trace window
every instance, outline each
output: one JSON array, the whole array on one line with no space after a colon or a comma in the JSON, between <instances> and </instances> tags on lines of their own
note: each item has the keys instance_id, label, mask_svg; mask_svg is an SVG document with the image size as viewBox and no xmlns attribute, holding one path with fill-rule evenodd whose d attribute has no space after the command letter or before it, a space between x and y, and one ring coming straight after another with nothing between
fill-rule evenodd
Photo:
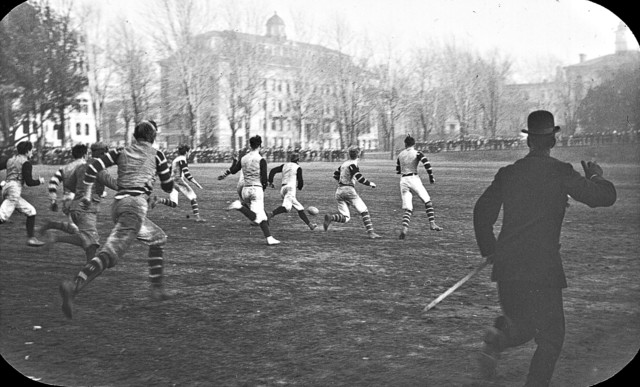
<instances>
[{"instance_id":1,"label":"window","mask_svg":"<svg viewBox=\"0 0 640 387\"><path fill-rule=\"evenodd\" d=\"M89 124L85 124L85 135L89 136L90 134L90 129Z\"/></svg>"},{"instance_id":2,"label":"window","mask_svg":"<svg viewBox=\"0 0 640 387\"><path fill-rule=\"evenodd\" d=\"M76 123L76 135L81 135L81 127L80 123Z\"/></svg>"},{"instance_id":3,"label":"window","mask_svg":"<svg viewBox=\"0 0 640 387\"><path fill-rule=\"evenodd\" d=\"M25 134L29 134L29 121L25 121L27 120L23 121L23 133Z\"/></svg>"},{"instance_id":4,"label":"window","mask_svg":"<svg viewBox=\"0 0 640 387\"><path fill-rule=\"evenodd\" d=\"M276 129L276 120L274 119L273 121L272 119L271 130L275 131Z\"/></svg>"}]
</instances>

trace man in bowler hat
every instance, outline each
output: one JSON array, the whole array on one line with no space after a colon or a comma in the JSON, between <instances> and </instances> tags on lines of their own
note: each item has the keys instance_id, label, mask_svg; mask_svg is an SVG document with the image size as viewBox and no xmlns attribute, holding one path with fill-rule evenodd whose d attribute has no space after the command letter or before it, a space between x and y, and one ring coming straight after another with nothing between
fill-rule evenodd
<instances>
[{"instance_id":1,"label":"man in bowler hat","mask_svg":"<svg viewBox=\"0 0 640 387\"><path fill-rule=\"evenodd\" d=\"M494 378L499 354L507 348L521 345L534 339L537 345L531 361L525 387L548 386L563 345L565 330L562 290L567 284L560 256L560 236L562 223L568 203L568 196L591 207L605 207L613 205L616 200L616 190L612 183L603 178L603 169L595 162L581 162L585 176L574 170L572 165L551 157L550 152L556 142L555 134L560 130L549 111L539 110L531 113L528 118L527 142L530 151L525 157L499 170L493 181L476 202L473 215L475 235L481 254L493 264L491 280L497 283L498 296L502 312L484 338L484 346L480 355L480 369L484 379ZM503 213L502 226L496 239L493 228L502 207Z\"/></svg>"}]
</instances>

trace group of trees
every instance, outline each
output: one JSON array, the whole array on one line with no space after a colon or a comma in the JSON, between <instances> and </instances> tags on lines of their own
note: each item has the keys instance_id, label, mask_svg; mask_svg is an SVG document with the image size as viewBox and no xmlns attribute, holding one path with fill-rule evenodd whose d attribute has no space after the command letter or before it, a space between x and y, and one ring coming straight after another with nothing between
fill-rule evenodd
<instances>
[{"instance_id":1,"label":"group of trees","mask_svg":"<svg viewBox=\"0 0 640 387\"><path fill-rule=\"evenodd\" d=\"M48 2L20 5L0 22L0 103L1 109L0 124L3 138L12 140L18 129L26 128L27 132L38 134L38 145L44 145L43 123L50 119L57 123L60 139L64 142L67 137L64 132L67 109L78 107L77 95L88 85L84 63L84 56L80 49L79 36L74 28L69 8L60 12L51 8Z\"/></svg>"}]
</instances>

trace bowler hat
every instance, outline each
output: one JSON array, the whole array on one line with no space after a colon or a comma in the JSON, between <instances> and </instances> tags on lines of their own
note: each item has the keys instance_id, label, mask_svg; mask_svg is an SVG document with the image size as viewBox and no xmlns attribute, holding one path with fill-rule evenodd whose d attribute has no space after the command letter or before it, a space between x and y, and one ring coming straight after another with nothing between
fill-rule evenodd
<instances>
[{"instance_id":1,"label":"bowler hat","mask_svg":"<svg viewBox=\"0 0 640 387\"><path fill-rule=\"evenodd\" d=\"M528 130L522 130L522 132L531 135L550 135L560 131L560 126L555 126L553 114L549 112L544 110L539 110L533 112L529 114L528 119L527 126L528 124Z\"/></svg>"}]
</instances>

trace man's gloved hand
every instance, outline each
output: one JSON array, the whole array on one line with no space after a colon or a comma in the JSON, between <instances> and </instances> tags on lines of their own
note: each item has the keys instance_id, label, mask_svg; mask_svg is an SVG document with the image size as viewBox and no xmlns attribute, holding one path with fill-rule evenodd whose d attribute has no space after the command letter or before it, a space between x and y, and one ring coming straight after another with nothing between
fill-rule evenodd
<instances>
[{"instance_id":1,"label":"man's gloved hand","mask_svg":"<svg viewBox=\"0 0 640 387\"><path fill-rule=\"evenodd\" d=\"M54 212L57 212L58 210L58 205L56 200L52 200L50 206L50 210Z\"/></svg>"},{"instance_id":2,"label":"man's gloved hand","mask_svg":"<svg viewBox=\"0 0 640 387\"><path fill-rule=\"evenodd\" d=\"M218 180L222 180L226 178L226 174L225 176L224 174L217 177Z\"/></svg>"},{"instance_id":3,"label":"man's gloved hand","mask_svg":"<svg viewBox=\"0 0 640 387\"><path fill-rule=\"evenodd\" d=\"M585 177L590 180L592 177L598 175L596 176L602 177L603 175L603 171L601 167L595 162L589 161L585 162L584 159L581 163L585 173Z\"/></svg>"},{"instance_id":4,"label":"man's gloved hand","mask_svg":"<svg viewBox=\"0 0 640 387\"><path fill-rule=\"evenodd\" d=\"M372 188L376 188L376 184L372 182L370 184L371 189Z\"/></svg>"}]
</instances>

